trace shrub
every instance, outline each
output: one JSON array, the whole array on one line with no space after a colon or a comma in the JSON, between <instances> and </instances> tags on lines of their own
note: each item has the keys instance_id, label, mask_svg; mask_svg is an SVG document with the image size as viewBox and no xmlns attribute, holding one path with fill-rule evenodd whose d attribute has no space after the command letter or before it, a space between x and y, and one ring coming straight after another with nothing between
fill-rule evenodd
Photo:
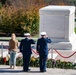
<instances>
[{"instance_id":1,"label":"shrub","mask_svg":"<svg viewBox=\"0 0 76 75\"><path fill-rule=\"evenodd\" d=\"M44 6L46 5L44 1L42 0L31 0L33 1L28 0L24 1L26 0L19 0L17 4L13 1L9 7L8 3L4 6L3 6L1 10L0 8L0 18L1 16L0 25L0 30L3 32L8 33L12 33L15 32L13 33L18 33L22 34L26 32L30 32L32 34L37 34L39 31L39 9Z\"/></svg>"},{"instance_id":2,"label":"shrub","mask_svg":"<svg viewBox=\"0 0 76 75\"><path fill-rule=\"evenodd\" d=\"M75 32L76 34L76 26L74 30Z\"/></svg>"},{"instance_id":3,"label":"shrub","mask_svg":"<svg viewBox=\"0 0 76 75\"><path fill-rule=\"evenodd\" d=\"M22 66L23 64L23 59L19 57L20 58L15 59L17 60L16 63L17 66Z\"/></svg>"},{"instance_id":4,"label":"shrub","mask_svg":"<svg viewBox=\"0 0 76 75\"><path fill-rule=\"evenodd\" d=\"M47 68L55 68L68 69L76 69L76 63L64 61L51 59L47 59L47 60L46 64ZM30 63L30 67L39 67L39 57L37 58L31 57ZM23 59L20 57L18 57L16 61L16 65L19 66L23 66ZM0 58L0 62L1 60L0 65L1 65L5 64L2 57ZM9 65L9 61L10 60L6 61L6 65Z\"/></svg>"}]
</instances>

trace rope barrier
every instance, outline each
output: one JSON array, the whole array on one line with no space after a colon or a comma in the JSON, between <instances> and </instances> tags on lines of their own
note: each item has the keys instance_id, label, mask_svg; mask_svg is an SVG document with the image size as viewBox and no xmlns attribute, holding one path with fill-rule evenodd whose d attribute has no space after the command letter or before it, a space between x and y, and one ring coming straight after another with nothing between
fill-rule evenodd
<instances>
[{"instance_id":1,"label":"rope barrier","mask_svg":"<svg viewBox=\"0 0 76 75\"><path fill-rule=\"evenodd\" d=\"M35 50L32 49L32 53L33 52L37 55L38 55L37 51L36 53ZM3 46L7 49L9 48L7 46ZM18 53L20 53L19 51Z\"/></svg>"},{"instance_id":2,"label":"rope barrier","mask_svg":"<svg viewBox=\"0 0 76 75\"><path fill-rule=\"evenodd\" d=\"M54 49L61 57L65 58L69 58L75 54L76 52L76 51L72 54L68 56L64 56L59 53L56 49Z\"/></svg>"},{"instance_id":3,"label":"rope barrier","mask_svg":"<svg viewBox=\"0 0 76 75\"><path fill-rule=\"evenodd\" d=\"M34 52L36 51L32 49L32 53L33 51L36 55L40 55L36 52Z\"/></svg>"},{"instance_id":4,"label":"rope barrier","mask_svg":"<svg viewBox=\"0 0 76 75\"><path fill-rule=\"evenodd\" d=\"M33 53L34 52L36 55L39 55L37 52L36 53L34 49L31 49ZM48 52L51 53L49 52L50 50L49 48Z\"/></svg>"},{"instance_id":5,"label":"rope barrier","mask_svg":"<svg viewBox=\"0 0 76 75\"><path fill-rule=\"evenodd\" d=\"M3 45L7 50L8 48L8 47Z\"/></svg>"},{"instance_id":6,"label":"rope barrier","mask_svg":"<svg viewBox=\"0 0 76 75\"><path fill-rule=\"evenodd\" d=\"M70 55L69 56L65 56L61 55L54 47L54 50L63 58L69 58L73 56L76 52L76 51ZM33 49L31 49L33 53L35 53L36 55L40 55ZM8 49L5 45L4 47L7 49ZM48 53L50 50L49 48Z\"/></svg>"}]
</instances>

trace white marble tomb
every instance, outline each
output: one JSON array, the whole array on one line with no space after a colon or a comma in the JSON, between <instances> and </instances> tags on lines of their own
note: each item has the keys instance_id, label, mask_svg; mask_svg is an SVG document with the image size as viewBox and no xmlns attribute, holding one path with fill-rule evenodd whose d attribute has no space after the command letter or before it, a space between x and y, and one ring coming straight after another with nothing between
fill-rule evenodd
<instances>
[{"instance_id":1,"label":"white marble tomb","mask_svg":"<svg viewBox=\"0 0 76 75\"><path fill-rule=\"evenodd\" d=\"M52 47L58 49L72 49L72 45L70 41L70 39L71 35L75 34L74 31L75 26L74 22L75 18L75 6L60 6L51 5L44 7L39 10L40 18L40 23L39 32L43 31L47 32L47 34L52 40L53 41L51 45L50 43L50 47Z\"/></svg>"}]
</instances>

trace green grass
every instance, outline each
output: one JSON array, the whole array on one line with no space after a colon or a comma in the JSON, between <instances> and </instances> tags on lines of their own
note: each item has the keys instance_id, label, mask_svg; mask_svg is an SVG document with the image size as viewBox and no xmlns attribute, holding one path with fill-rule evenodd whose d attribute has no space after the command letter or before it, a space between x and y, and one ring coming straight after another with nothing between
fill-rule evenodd
<instances>
[{"instance_id":1,"label":"green grass","mask_svg":"<svg viewBox=\"0 0 76 75\"><path fill-rule=\"evenodd\" d=\"M39 36L39 34L37 34L32 37L34 38L38 38Z\"/></svg>"},{"instance_id":2,"label":"green grass","mask_svg":"<svg viewBox=\"0 0 76 75\"><path fill-rule=\"evenodd\" d=\"M6 41L10 40L10 37L0 37L0 41Z\"/></svg>"},{"instance_id":3,"label":"green grass","mask_svg":"<svg viewBox=\"0 0 76 75\"><path fill-rule=\"evenodd\" d=\"M11 38L12 37L0 37L0 41L9 41ZM17 40L20 41L26 37L17 37ZM35 41L39 38L37 36L33 36L35 37L32 37Z\"/></svg>"}]
</instances>

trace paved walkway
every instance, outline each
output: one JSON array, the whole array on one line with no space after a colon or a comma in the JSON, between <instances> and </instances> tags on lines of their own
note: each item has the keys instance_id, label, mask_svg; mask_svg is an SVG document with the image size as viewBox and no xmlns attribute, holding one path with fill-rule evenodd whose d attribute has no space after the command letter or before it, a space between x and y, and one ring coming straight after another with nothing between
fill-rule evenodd
<instances>
[{"instance_id":1,"label":"paved walkway","mask_svg":"<svg viewBox=\"0 0 76 75\"><path fill-rule=\"evenodd\" d=\"M9 66L5 65L0 65L0 75L32 75L36 74L37 75L76 75L76 70L68 69L63 69L51 68L47 68L47 72L41 73L40 71L39 73L39 68L36 68L30 67L31 71L27 72L22 72L22 67L18 67L15 69L9 69Z\"/></svg>"}]
</instances>

